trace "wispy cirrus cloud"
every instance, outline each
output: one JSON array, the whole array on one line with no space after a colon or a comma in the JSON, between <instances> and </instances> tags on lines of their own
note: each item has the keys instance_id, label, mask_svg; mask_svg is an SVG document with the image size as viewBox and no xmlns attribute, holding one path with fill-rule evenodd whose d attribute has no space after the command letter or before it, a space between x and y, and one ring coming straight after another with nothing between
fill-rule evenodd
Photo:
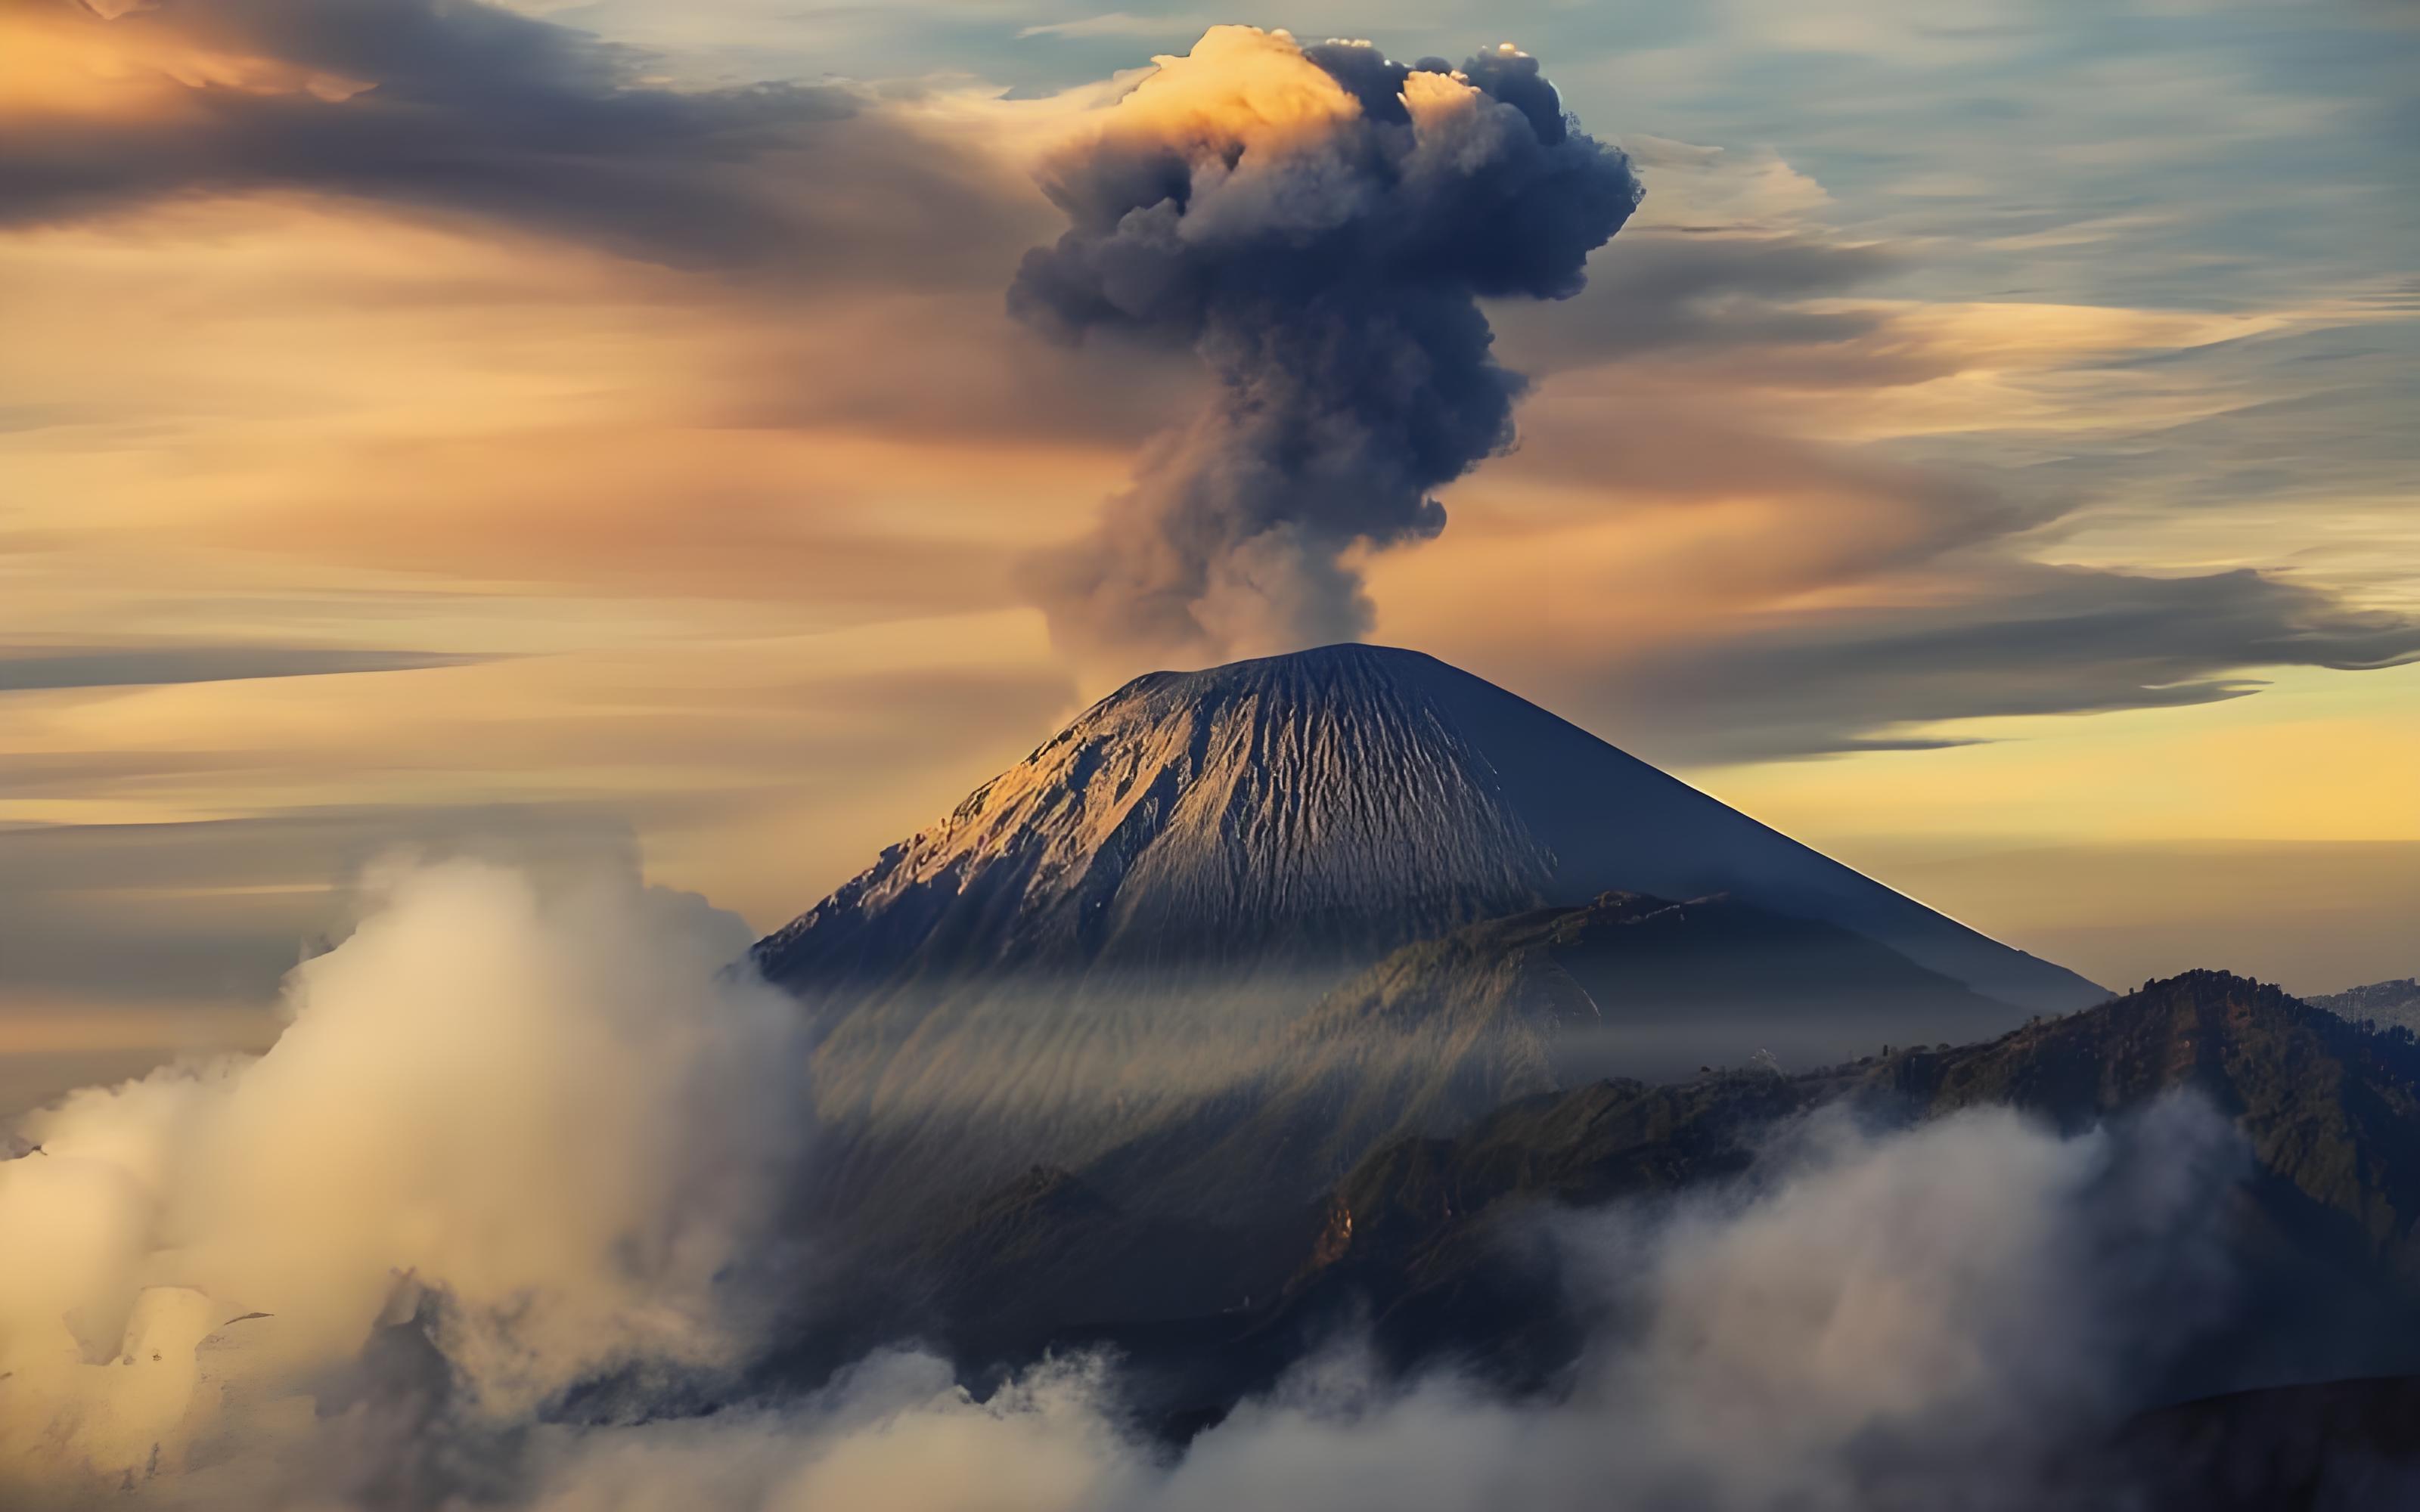
<instances>
[{"instance_id":1,"label":"wispy cirrus cloud","mask_svg":"<svg viewBox=\"0 0 2420 1512\"><path fill-rule=\"evenodd\" d=\"M1021 39L1039 38L1092 39L1149 39L1198 33L1221 19L1205 13L1183 12L1162 15L1140 15L1121 11L1111 11L1076 19L1034 23L1022 28L1015 34Z\"/></svg>"},{"instance_id":2,"label":"wispy cirrus cloud","mask_svg":"<svg viewBox=\"0 0 2420 1512\"><path fill-rule=\"evenodd\" d=\"M63 689L333 675L457 666L483 658L457 653L311 647L173 644L143 647L83 646L0 646L0 693L38 689Z\"/></svg>"},{"instance_id":3,"label":"wispy cirrus cloud","mask_svg":"<svg viewBox=\"0 0 2420 1512\"><path fill-rule=\"evenodd\" d=\"M2368 671L2420 661L2420 622L2391 612L2361 609L2321 588L2249 569L2174 578L2003 562L1983 566L1954 592L1926 603L1778 610L1746 616L1694 643L1653 651L1610 672L1604 691L1635 720L1656 710L1671 744L1694 759L1730 761L1939 743L1891 732L1971 720L2191 705L2249 696L2266 686L2258 671L2290 666Z\"/></svg>"}]
</instances>

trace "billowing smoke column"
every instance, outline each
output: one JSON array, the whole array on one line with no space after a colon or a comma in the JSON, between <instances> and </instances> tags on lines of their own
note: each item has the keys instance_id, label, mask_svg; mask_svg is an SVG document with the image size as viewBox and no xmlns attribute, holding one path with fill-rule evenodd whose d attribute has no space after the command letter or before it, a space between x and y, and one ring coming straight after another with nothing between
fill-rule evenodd
<instances>
[{"instance_id":1,"label":"billowing smoke column","mask_svg":"<svg viewBox=\"0 0 2420 1512\"><path fill-rule=\"evenodd\" d=\"M1090 536L1030 563L1027 582L1063 648L1088 660L1147 654L1206 657L1271 652L1360 636L1373 616L1348 552L1434 536L1445 522L1433 490L1510 446L1523 378L1496 362L1481 297L1567 298L1583 286L1586 257L1621 227L1641 195L1627 158L1574 129L1534 59L1507 46L1453 69L1438 58L1400 65L1363 41L1300 46L1286 33L1220 25L1184 57L1168 57L1088 135L1047 164L1044 188L1073 223L1055 246L1028 253L1008 297L1013 314L1062 340L1103 331L1192 347L1216 382L1213 400L1186 425L1160 438Z\"/></svg>"}]
</instances>

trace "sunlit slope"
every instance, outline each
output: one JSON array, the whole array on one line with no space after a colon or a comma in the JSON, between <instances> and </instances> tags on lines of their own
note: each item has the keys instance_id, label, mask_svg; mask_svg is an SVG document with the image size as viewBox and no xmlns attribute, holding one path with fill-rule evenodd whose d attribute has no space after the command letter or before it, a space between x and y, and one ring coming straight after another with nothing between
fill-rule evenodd
<instances>
[{"instance_id":1,"label":"sunlit slope","mask_svg":"<svg viewBox=\"0 0 2420 1512\"><path fill-rule=\"evenodd\" d=\"M2034 1012L2075 1009L2107 995L2073 974L1989 939L1770 829L1532 704L1422 654L1365 645L1341 645L1188 673L1152 673L1128 685L759 947L773 980L799 987L887 984L1011 968L1065 973L1345 966L1481 918L1623 890L1679 900L1716 893L1865 934L1983 995Z\"/></svg>"}]
</instances>

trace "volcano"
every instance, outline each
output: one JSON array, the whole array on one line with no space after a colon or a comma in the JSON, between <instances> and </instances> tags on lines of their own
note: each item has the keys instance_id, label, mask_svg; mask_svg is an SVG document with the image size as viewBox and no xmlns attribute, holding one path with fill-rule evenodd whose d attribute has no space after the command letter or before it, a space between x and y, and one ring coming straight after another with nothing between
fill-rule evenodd
<instances>
[{"instance_id":1,"label":"volcano","mask_svg":"<svg viewBox=\"0 0 2420 1512\"><path fill-rule=\"evenodd\" d=\"M1506 1098L1558 1090L1601 1075L1684 1075L1704 1063L1818 1065L1894 1043L1973 1040L2108 996L2090 981L1984 936L1781 835L1518 697L1422 654L1352 643L1131 682L756 949L761 970L805 1002L817 1036L814 1071L828 1219L915 1239L1043 1166L1083 1175L1089 1191L1221 1225L1311 1194L1386 1139L1453 1133Z\"/></svg>"},{"instance_id":2,"label":"volcano","mask_svg":"<svg viewBox=\"0 0 2420 1512\"><path fill-rule=\"evenodd\" d=\"M1060 980L1202 973L1339 972L1476 920L1626 892L1683 901L1714 894L1862 935L1981 995L2029 1012L2065 1011L2104 999L2108 993L2071 972L1993 940L1775 831L1541 708L1422 653L1348 643L1190 672L1145 674L1105 699L1021 761L757 948L769 979L800 990L866 989L1002 973L1044 973Z\"/></svg>"}]
</instances>

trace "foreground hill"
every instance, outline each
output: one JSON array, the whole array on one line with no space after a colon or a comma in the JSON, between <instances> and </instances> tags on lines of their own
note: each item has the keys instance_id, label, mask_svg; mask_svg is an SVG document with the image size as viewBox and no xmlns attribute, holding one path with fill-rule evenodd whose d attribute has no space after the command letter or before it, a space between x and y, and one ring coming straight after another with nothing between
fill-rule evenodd
<instances>
[{"instance_id":1,"label":"foreground hill","mask_svg":"<svg viewBox=\"0 0 2420 1512\"><path fill-rule=\"evenodd\" d=\"M1399 1366L1450 1358L1519 1388L1549 1381L1577 1346L1582 1328L1553 1256L1534 1242L1541 1213L1692 1190L1743 1174L1779 1122L1843 1104L1882 1124L1919 1122L1981 1105L2009 1105L2071 1130L2127 1116L2177 1090L2206 1097L2241 1133L2249 1161L2221 1227L2245 1282L2235 1315L2183 1366L2172 1396L2349 1373L2420 1367L2420 1044L2408 1032L2370 1033L2258 983L2219 973L2191 973L2101 1006L1966 1046L1900 1046L1817 1072L1729 1071L1661 1085L1619 1079L1512 1100L1454 1137L1397 1139L1362 1159L1318 1200L1275 1209L1251 1230L1189 1226L1106 1196L1080 1173L1041 1172L1001 1193L929 1259L928 1328L972 1358L1008 1357L1078 1341L1107 1341L1129 1353L1171 1422L1193 1421L1259 1385L1345 1319L1367 1319L1379 1349Z\"/></svg>"},{"instance_id":2,"label":"foreground hill","mask_svg":"<svg viewBox=\"0 0 2420 1512\"><path fill-rule=\"evenodd\" d=\"M2098 1475L2136 1489L2135 1512L2357 1512L2420 1505L2420 1377L2403 1376L2312 1382L2234 1393L2164 1407L2134 1420L2102 1453L2084 1461L2081 1479Z\"/></svg>"},{"instance_id":3,"label":"foreground hill","mask_svg":"<svg viewBox=\"0 0 2420 1512\"><path fill-rule=\"evenodd\" d=\"M1510 1103L1455 1139L1403 1141L1373 1155L1335 1187L1321 1237L1294 1285L1296 1300L1350 1290L1395 1319L1404 1348L1495 1349L1495 1341L1530 1338L1550 1304L1543 1292L1507 1292L1493 1282L1508 1226L1541 1204L1583 1205L1685 1186L1745 1170L1758 1136L1777 1119L1850 1099L1879 1118L1931 1119L1966 1108L2006 1104L2074 1130L2141 1108L2165 1092L2189 1089L2208 1097L2245 1138L2254 1165L2238 1238L2279 1273L2310 1283L2309 1294L2267 1299L2300 1314L2317 1346L2320 1317L2390 1318L2420 1273L2420 1044L2409 1032L2371 1033L2264 985L2223 973L2195 971L2073 1015L2033 1023L1990 1042L1956 1047L1913 1047L1800 1077L1731 1072L1663 1087L1613 1081ZM2272 1364L2288 1370L2295 1330L2270 1319Z\"/></svg>"}]
</instances>

